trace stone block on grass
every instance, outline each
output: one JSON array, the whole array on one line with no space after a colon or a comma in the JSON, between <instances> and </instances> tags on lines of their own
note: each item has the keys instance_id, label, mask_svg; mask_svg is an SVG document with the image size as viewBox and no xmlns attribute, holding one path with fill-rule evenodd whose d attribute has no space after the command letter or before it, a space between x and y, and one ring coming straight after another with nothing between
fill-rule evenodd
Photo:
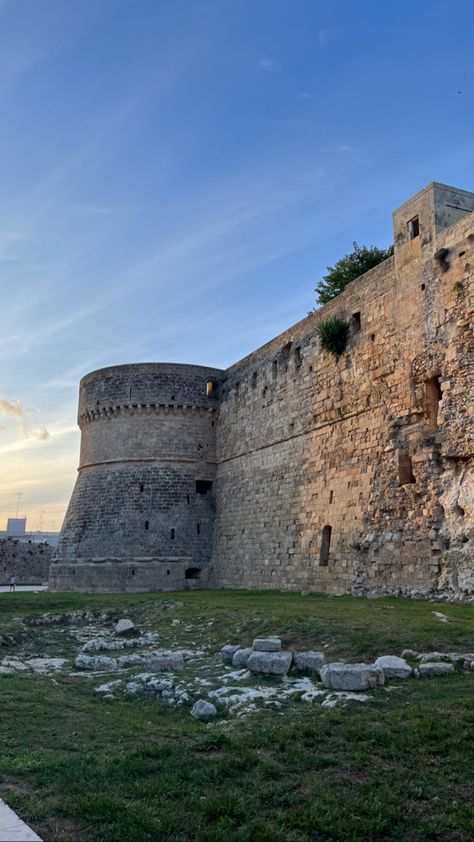
<instances>
[{"instance_id":1,"label":"stone block on grass","mask_svg":"<svg viewBox=\"0 0 474 842\"><path fill-rule=\"evenodd\" d=\"M306 670L315 673L319 675L321 668L325 662L325 656L323 652L313 651L302 652L294 653L293 664L294 668L299 671L303 671Z\"/></svg>"},{"instance_id":2,"label":"stone block on grass","mask_svg":"<svg viewBox=\"0 0 474 842\"><path fill-rule=\"evenodd\" d=\"M348 664L336 662L322 666L320 673L322 682L329 689L347 691L360 692L375 688L378 685L384 685L384 674L382 669L371 664L360 663L354 664Z\"/></svg>"},{"instance_id":3,"label":"stone block on grass","mask_svg":"<svg viewBox=\"0 0 474 842\"><path fill-rule=\"evenodd\" d=\"M271 636L266 638L258 638L253 641L252 650L259 652L276 652L281 650L281 639L275 636Z\"/></svg>"},{"instance_id":4,"label":"stone block on grass","mask_svg":"<svg viewBox=\"0 0 474 842\"><path fill-rule=\"evenodd\" d=\"M205 701L207 700L199 699L193 706L191 712L191 716L196 719L201 720L207 720L213 718L217 715L217 709L212 703Z\"/></svg>"},{"instance_id":5,"label":"stone block on grass","mask_svg":"<svg viewBox=\"0 0 474 842\"><path fill-rule=\"evenodd\" d=\"M247 667L248 659L252 653L252 649L248 648L239 648L234 654L232 660L232 666L235 668L242 668Z\"/></svg>"},{"instance_id":6,"label":"stone block on grass","mask_svg":"<svg viewBox=\"0 0 474 842\"><path fill-rule=\"evenodd\" d=\"M441 676L454 673L454 666L450 663L436 662L420 663L419 670L420 677L432 677Z\"/></svg>"},{"instance_id":7,"label":"stone block on grass","mask_svg":"<svg viewBox=\"0 0 474 842\"><path fill-rule=\"evenodd\" d=\"M292 662L293 656L291 652L276 652L254 651L249 657L247 663L247 667L253 674L274 675L286 675L290 668Z\"/></svg>"},{"instance_id":8,"label":"stone block on grass","mask_svg":"<svg viewBox=\"0 0 474 842\"><path fill-rule=\"evenodd\" d=\"M374 663L376 667L380 667L383 671L386 678L399 678L404 679L410 677L412 674L412 669L408 663L401 657L388 655L386 656L382 656L376 659Z\"/></svg>"}]
</instances>

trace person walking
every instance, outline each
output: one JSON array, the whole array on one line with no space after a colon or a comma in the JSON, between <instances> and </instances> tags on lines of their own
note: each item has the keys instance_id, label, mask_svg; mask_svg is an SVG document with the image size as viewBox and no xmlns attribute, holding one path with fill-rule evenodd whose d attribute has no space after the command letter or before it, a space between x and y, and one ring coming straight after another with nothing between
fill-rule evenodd
<instances>
[{"instance_id":1,"label":"person walking","mask_svg":"<svg viewBox=\"0 0 474 842\"><path fill-rule=\"evenodd\" d=\"M12 575L10 579L10 592L15 592L16 590L16 576L14 575Z\"/></svg>"}]
</instances>

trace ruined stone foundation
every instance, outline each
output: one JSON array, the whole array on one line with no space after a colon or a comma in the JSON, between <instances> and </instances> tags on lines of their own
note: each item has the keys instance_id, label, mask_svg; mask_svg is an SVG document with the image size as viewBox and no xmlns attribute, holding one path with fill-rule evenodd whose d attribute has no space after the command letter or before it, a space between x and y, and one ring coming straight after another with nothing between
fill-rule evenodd
<instances>
[{"instance_id":1,"label":"ruined stone foundation","mask_svg":"<svg viewBox=\"0 0 474 842\"><path fill-rule=\"evenodd\" d=\"M155 364L120 366L88 374L81 382L79 419L82 435L79 475L51 570L51 587L59 589L92 590L149 590L197 586L302 589L336 593L433 593L469 597L474 587L474 194L435 183L416 195L394 213L394 256L350 284L341 295L226 371L190 366ZM338 358L321 349L317 325L336 315L350 324L346 350Z\"/></svg>"}]
</instances>

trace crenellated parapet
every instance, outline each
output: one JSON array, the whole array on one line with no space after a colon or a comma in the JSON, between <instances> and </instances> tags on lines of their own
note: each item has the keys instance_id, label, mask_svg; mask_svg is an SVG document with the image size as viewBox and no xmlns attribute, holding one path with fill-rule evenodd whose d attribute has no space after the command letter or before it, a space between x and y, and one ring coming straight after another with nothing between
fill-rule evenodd
<instances>
[{"instance_id":1,"label":"crenellated parapet","mask_svg":"<svg viewBox=\"0 0 474 842\"><path fill-rule=\"evenodd\" d=\"M78 422L81 429L85 425L98 420L111 418L120 414L126 414L130 416L137 415L144 415L185 416L196 415L202 417L206 416L214 417L217 413L217 408L214 406L203 405L163 404L157 404L153 403L147 404L127 404L111 406L105 406L99 407L94 410L88 410L78 417Z\"/></svg>"}]
</instances>

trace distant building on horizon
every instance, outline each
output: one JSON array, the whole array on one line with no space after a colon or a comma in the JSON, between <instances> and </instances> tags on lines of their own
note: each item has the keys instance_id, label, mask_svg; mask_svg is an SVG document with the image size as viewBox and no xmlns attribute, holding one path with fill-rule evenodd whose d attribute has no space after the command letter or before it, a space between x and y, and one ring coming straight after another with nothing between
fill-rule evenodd
<instances>
[{"instance_id":1,"label":"distant building on horizon","mask_svg":"<svg viewBox=\"0 0 474 842\"><path fill-rule=\"evenodd\" d=\"M0 530L0 538L13 539L22 543L36 543L34 544L46 543L52 547L56 547L58 542L59 532L49 531L34 531L26 532L27 516L22 517L7 518L7 526L6 530Z\"/></svg>"}]
</instances>

